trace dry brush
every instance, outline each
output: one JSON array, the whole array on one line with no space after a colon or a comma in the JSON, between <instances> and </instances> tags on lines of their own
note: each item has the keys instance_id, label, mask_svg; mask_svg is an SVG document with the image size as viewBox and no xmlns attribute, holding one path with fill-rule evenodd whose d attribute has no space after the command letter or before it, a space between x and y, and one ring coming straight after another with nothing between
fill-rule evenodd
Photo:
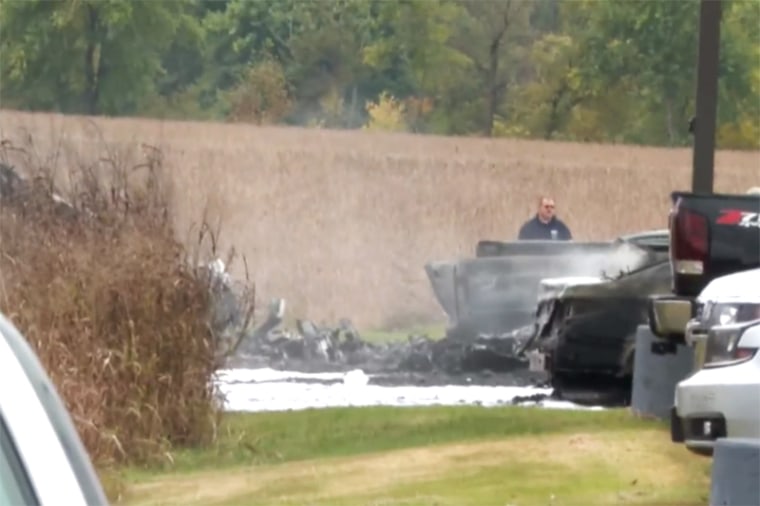
<instances>
[{"instance_id":1,"label":"dry brush","mask_svg":"<svg viewBox=\"0 0 760 506\"><path fill-rule=\"evenodd\" d=\"M1 163L25 177L0 198L0 309L26 335L59 390L94 461L100 468L113 463L140 463L166 457L173 447L208 443L215 435L220 405L211 376L219 364L220 337L210 323L214 317L209 270L196 268L216 253L203 235L191 248L178 242L171 211L171 184L165 176L161 152L144 145L142 155L129 157L105 143L89 143L87 154L66 145L50 152L34 144L39 132L18 143L5 139L0 147Z\"/></svg>"}]
</instances>

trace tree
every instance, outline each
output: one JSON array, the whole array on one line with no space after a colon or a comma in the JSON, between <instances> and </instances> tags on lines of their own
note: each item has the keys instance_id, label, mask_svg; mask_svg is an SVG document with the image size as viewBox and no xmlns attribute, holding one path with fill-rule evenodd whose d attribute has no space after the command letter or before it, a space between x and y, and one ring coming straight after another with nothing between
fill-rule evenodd
<instances>
[{"instance_id":1,"label":"tree","mask_svg":"<svg viewBox=\"0 0 760 506\"><path fill-rule=\"evenodd\" d=\"M296 0L261 0L254 2L243 0L230 0L224 10L209 13L203 22L208 31L210 48L209 75L205 82L211 96L238 85L251 67L270 60L278 63L284 71L284 75L296 101L291 117L297 122L307 121L311 115L320 115L325 100L335 98L339 106L345 96L351 93L356 96L356 84L362 72L361 52L368 39L371 28L371 2L367 0L336 0L332 2L303 2ZM361 122L349 117L345 122L357 126Z\"/></svg>"},{"instance_id":2,"label":"tree","mask_svg":"<svg viewBox=\"0 0 760 506\"><path fill-rule=\"evenodd\" d=\"M718 147L760 149L760 80L760 3L749 1L732 1L724 4L722 21L717 143Z\"/></svg>"},{"instance_id":3,"label":"tree","mask_svg":"<svg viewBox=\"0 0 760 506\"><path fill-rule=\"evenodd\" d=\"M4 86L2 99L32 109L49 109L65 112L122 114L136 111L141 101L153 93L162 70L161 62L162 56L171 43L181 23L188 21L185 11L193 4L186 0L167 2L122 2L114 0L68 0L53 2L40 1L4 2L0 4L1 16L0 71Z\"/></svg>"},{"instance_id":4,"label":"tree","mask_svg":"<svg viewBox=\"0 0 760 506\"><path fill-rule=\"evenodd\" d=\"M515 92L515 98L512 102L513 117L510 122L515 127L517 123L531 136L539 136L547 140L551 139L559 132L564 130L574 108L589 97L583 86L578 68L580 57L577 44L569 35L548 33L534 43L530 54L533 70L533 79Z\"/></svg>"},{"instance_id":5,"label":"tree","mask_svg":"<svg viewBox=\"0 0 760 506\"><path fill-rule=\"evenodd\" d=\"M458 35L455 40L455 47L468 58L474 68L483 102L481 128L484 135L492 136L495 118L506 96L509 86L518 82L521 73L524 69L525 54L519 49L529 44L531 32L530 27L530 17L533 7L532 3L524 0L502 0L490 2L475 0L459 0L458 4L462 6L466 14L460 18Z\"/></svg>"},{"instance_id":6,"label":"tree","mask_svg":"<svg viewBox=\"0 0 760 506\"><path fill-rule=\"evenodd\" d=\"M661 131L651 131L646 140L654 140L664 133L670 144L684 143L688 141L687 132L679 126L686 123L688 109L693 97L697 50L698 1L689 0L674 2L601 2L583 1L573 5L583 12L577 20L586 26L577 25L577 29L582 29L581 48L585 64L583 68L584 81L596 94L627 81L641 106L636 114L657 114L660 118Z\"/></svg>"},{"instance_id":7,"label":"tree","mask_svg":"<svg viewBox=\"0 0 760 506\"><path fill-rule=\"evenodd\" d=\"M450 133L456 120L451 119L461 108L455 106L452 99L461 94L464 89L471 85L471 63L467 57L450 44L456 30L455 22L466 14L460 5L450 0L401 0L393 2L382 1L373 2L373 8L376 13L371 41L362 51L363 61L372 71L372 77L383 83L383 88L377 92L386 92L403 101L414 96L418 102L435 104L437 113L446 110L447 117L433 114L430 120L433 124L428 129L435 132Z\"/></svg>"},{"instance_id":8,"label":"tree","mask_svg":"<svg viewBox=\"0 0 760 506\"><path fill-rule=\"evenodd\" d=\"M230 104L231 108L229 116L231 120L238 121L251 122L259 125L277 123L286 115L291 105L287 84L282 68L279 63L273 60L267 60L250 67L245 79L236 87L231 92Z\"/></svg>"},{"instance_id":9,"label":"tree","mask_svg":"<svg viewBox=\"0 0 760 506\"><path fill-rule=\"evenodd\" d=\"M655 144L686 145L692 141L684 126L694 113L698 0L658 1L539 0L334 0L327 2L292 0L191 0L127 2L114 0L0 1L0 98L6 107L74 113L220 118L232 115L260 121L356 129L366 123L369 113L361 104L387 102L388 95L404 107L406 127L415 133L517 135L534 137ZM760 147L760 2L737 0L723 3L718 118L719 147Z\"/></svg>"}]
</instances>

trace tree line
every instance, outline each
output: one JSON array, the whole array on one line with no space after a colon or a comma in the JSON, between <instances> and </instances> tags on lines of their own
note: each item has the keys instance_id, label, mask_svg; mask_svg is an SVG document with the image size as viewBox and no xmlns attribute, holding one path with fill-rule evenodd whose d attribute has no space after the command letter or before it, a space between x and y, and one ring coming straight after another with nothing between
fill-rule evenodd
<instances>
[{"instance_id":1,"label":"tree line","mask_svg":"<svg viewBox=\"0 0 760 506\"><path fill-rule=\"evenodd\" d=\"M260 124L284 124L338 128L367 128L452 135L480 135L679 146L692 142L686 126L695 109L699 0L572 0L186 0L130 2L117 0L1 1L0 6L0 103L5 108L82 114L242 121ZM724 0L722 22L718 122L718 146L724 148L760 148L760 1Z\"/></svg>"}]
</instances>

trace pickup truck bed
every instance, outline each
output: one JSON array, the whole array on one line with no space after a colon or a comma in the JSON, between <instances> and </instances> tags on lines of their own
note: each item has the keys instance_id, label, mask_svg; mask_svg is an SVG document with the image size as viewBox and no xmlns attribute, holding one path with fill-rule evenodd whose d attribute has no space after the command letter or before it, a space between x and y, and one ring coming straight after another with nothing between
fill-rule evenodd
<instances>
[{"instance_id":1,"label":"pickup truck bed","mask_svg":"<svg viewBox=\"0 0 760 506\"><path fill-rule=\"evenodd\" d=\"M673 276L672 295L655 296L650 300L649 319L651 329L657 337L683 344L686 324L696 313L694 300L708 283L718 277L760 266L760 195L708 194L698 194L687 192L672 192L671 197L673 204L669 218L670 240L670 260Z\"/></svg>"}]
</instances>

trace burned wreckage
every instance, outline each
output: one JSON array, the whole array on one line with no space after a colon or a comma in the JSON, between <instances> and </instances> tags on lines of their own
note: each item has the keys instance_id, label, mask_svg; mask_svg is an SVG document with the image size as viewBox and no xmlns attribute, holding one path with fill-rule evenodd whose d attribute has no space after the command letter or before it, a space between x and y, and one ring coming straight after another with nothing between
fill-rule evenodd
<instances>
[{"instance_id":1,"label":"burned wreckage","mask_svg":"<svg viewBox=\"0 0 760 506\"><path fill-rule=\"evenodd\" d=\"M449 262L432 262L425 267L439 302L449 316L448 334L464 341L479 336L513 340L515 357L532 371L543 373L558 397L581 403L585 401L627 404L630 399L635 334L638 326L647 324L647 305L649 296L669 292L672 276L668 257L669 235L668 230L656 230L621 237L611 242L565 242L535 241L500 243L479 242L475 258Z\"/></svg>"},{"instance_id":2,"label":"burned wreckage","mask_svg":"<svg viewBox=\"0 0 760 506\"><path fill-rule=\"evenodd\" d=\"M580 403L615 405L629 403L637 326L647 324L647 303L651 295L668 292L671 283L668 230L659 230L621 237L610 242L567 242L533 241L505 242L484 241L478 244L475 257L447 262L430 262L425 267L435 295L450 320L445 336L410 336L406 341L382 343L364 341L348 319L342 319L336 327L319 326L308 320L296 320L296 330L280 330L285 311L285 300L273 300L267 319L247 334L233 360L232 367L270 367L311 372L360 368L373 376L372 383L433 384L479 383L521 385L550 383L554 390L553 397Z\"/></svg>"},{"instance_id":3,"label":"burned wreckage","mask_svg":"<svg viewBox=\"0 0 760 506\"><path fill-rule=\"evenodd\" d=\"M285 299L275 299L271 301L268 315L263 322L243 334L226 366L234 368L270 368L311 373L340 371L345 372L358 368L371 375L370 383L390 385L396 384L441 385L462 383L523 385L535 384L538 375L530 374L523 359L516 356L512 340L492 340L476 339L469 341L454 340L447 337L441 339L425 335L410 335L406 340L379 342L365 340L348 318L341 318L336 326L318 324L306 319L295 319L295 329L282 328L286 307Z\"/></svg>"},{"instance_id":4,"label":"burned wreckage","mask_svg":"<svg viewBox=\"0 0 760 506\"><path fill-rule=\"evenodd\" d=\"M529 357L531 369L548 373L552 387L566 397L579 402L585 390L617 397L625 404L629 403L632 384L636 332L639 326L648 323L648 302L651 295L666 293L672 284L671 267L667 257L667 231L646 237L647 254L634 264L631 270L614 276L545 279L540 282L537 304L535 331L531 338L523 347Z\"/></svg>"}]
</instances>

